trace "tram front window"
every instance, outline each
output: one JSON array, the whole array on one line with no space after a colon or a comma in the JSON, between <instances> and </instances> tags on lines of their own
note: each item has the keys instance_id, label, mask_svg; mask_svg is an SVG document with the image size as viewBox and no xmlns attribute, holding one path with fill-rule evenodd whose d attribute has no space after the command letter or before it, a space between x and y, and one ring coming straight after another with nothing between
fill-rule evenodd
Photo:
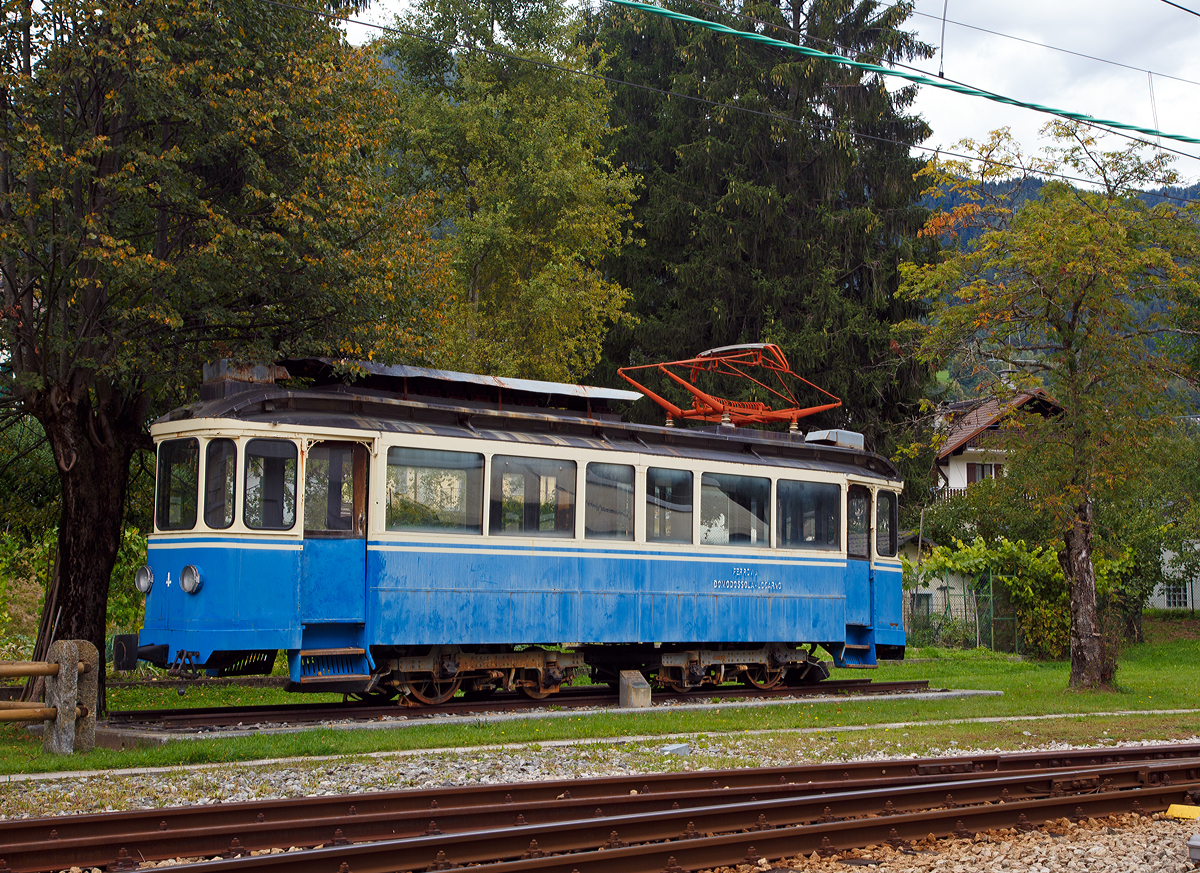
<instances>
[{"instance_id":1,"label":"tram front window","mask_svg":"<svg viewBox=\"0 0 1200 873\"><path fill-rule=\"evenodd\" d=\"M896 494L889 492L879 491L876 497L876 551L879 556L894 557L897 552L896 517Z\"/></svg>"},{"instance_id":2,"label":"tram front window","mask_svg":"<svg viewBox=\"0 0 1200 873\"><path fill-rule=\"evenodd\" d=\"M364 537L366 528L366 510L367 449L361 444L338 442L323 442L313 446L308 454L305 467L305 533L330 536Z\"/></svg>"},{"instance_id":3,"label":"tram front window","mask_svg":"<svg viewBox=\"0 0 1200 873\"><path fill-rule=\"evenodd\" d=\"M228 529L234 522L235 510L236 443L230 439L212 439L206 448L205 497L204 519L207 526L214 529Z\"/></svg>"},{"instance_id":4,"label":"tram front window","mask_svg":"<svg viewBox=\"0 0 1200 873\"><path fill-rule=\"evenodd\" d=\"M159 530L190 530L196 525L199 457L199 444L195 438L164 441L159 447L158 456L156 512L156 522Z\"/></svg>"}]
</instances>

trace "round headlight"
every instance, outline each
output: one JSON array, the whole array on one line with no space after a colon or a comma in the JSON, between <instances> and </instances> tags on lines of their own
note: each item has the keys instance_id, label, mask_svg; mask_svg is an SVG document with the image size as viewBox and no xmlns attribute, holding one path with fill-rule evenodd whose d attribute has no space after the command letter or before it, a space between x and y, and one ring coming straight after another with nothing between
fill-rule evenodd
<instances>
[{"instance_id":1,"label":"round headlight","mask_svg":"<svg viewBox=\"0 0 1200 873\"><path fill-rule=\"evenodd\" d=\"M202 582L200 571L195 565L187 565L182 570L180 574L180 584L184 591L190 594L194 594L200 589Z\"/></svg>"},{"instance_id":2,"label":"round headlight","mask_svg":"<svg viewBox=\"0 0 1200 873\"><path fill-rule=\"evenodd\" d=\"M148 566L144 565L136 571L134 582L138 591L144 594L148 594L153 586L154 579L152 570Z\"/></svg>"}]
</instances>

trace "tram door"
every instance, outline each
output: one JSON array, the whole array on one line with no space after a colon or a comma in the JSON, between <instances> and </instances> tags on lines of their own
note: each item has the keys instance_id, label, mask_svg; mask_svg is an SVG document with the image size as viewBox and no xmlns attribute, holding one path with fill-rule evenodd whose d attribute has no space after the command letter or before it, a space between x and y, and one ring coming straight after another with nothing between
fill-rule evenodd
<instances>
[{"instance_id":1,"label":"tram door","mask_svg":"<svg viewBox=\"0 0 1200 873\"><path fill-rule=\"evenodd\" d=\"M367 490L369 455L366 445L348 442L324 441L311 445L305 463L304 538L301 577L301 616L305 623L336 622L362 623L365 615Z\"/></svg>"},{"instance_id":2,"label":"tram door","mask_svg":"<svg viewBox=\"0 0 1200 873\"><path fill-rule=\"evenodd\" d=\"M851 486L848 491L847 544L848 557L845 589L846 605L846 625L870 626L872 613L872 587L870 553L871 541L871 496L869 490L860 486Z\"/></svg>"}]
</instances>

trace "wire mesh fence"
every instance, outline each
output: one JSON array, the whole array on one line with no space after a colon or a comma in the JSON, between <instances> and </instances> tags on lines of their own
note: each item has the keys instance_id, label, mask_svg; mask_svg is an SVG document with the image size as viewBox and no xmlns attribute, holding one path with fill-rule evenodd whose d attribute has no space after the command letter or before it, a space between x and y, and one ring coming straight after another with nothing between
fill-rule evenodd
<instances>
[{"instance_id":1,"label":"wire mesh fence","mask_svg":"<svg viewBox=\"0 0 1200 873\"><path fill-rule=\"evenodd\" d=\"M958 648L984 647L1003 652L1022 653L1022 643L1016 612L1003 585L992 579L990 574L974 579L967 579L947 574L940 576L926 576L917 588L905 592L904 621L908 647L934 646Z\"/></svg>"}]
</instances>

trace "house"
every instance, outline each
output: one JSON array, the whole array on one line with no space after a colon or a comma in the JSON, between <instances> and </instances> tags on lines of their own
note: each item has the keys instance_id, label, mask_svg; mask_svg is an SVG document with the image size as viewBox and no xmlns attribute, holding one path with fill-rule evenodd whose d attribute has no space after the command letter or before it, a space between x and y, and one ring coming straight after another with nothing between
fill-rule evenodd
<instances>
[{"instance_id":1,"label":"house","mask_svg":"<svg viewBox=\"0 0 1200 873\"><path fill-rule=\"evenodd\" d=\"M1004 445L1005 435L1002 430L1008 417L1017 411L1048 416L1057 414L1062 408L1042 389L1031 389L1004 399L993 397L949 404L944 410L942 424L947 439L937 455L934 473L941 496L948 497L962 492L974 483L1002 475L1007 453Z\"/></svg>"}]
</instances>

